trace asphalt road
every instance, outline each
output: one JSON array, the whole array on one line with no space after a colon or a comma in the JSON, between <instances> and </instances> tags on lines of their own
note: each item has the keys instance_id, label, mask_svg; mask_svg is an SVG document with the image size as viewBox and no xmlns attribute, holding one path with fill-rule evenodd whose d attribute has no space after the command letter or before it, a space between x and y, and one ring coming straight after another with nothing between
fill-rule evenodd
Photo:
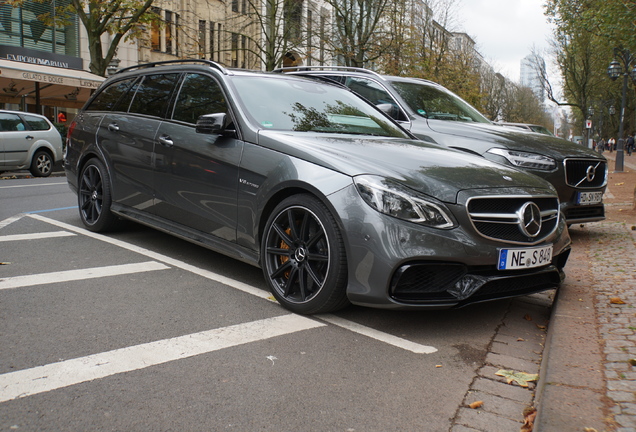
<instances>
[{"instance_id":1,"label":"asphalt road","mask_svg":"<svg viewBox=\"0 0 636 432\"><path fill-rule=\"evenodd\" d=\"M260 270L132 222L119 232L101 236L84 230L77 213L76 200L62 176L45 179L0 179L0 430L45 431L228 431L450 431L478 370L484 365L493 338L504 319L511 301L499 301L451 311L395 312L352 307L333 315L306 317L291 314L270 299Z\"/></svg>"}]
</instances>

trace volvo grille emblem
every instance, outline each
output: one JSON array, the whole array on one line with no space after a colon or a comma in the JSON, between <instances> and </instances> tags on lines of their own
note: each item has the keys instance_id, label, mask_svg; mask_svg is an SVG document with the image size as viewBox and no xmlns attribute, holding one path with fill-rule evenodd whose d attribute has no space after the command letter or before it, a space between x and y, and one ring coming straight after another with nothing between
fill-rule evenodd
<instances>
[{"instance_id":1,"label":"volvo grille emblem","mask_svg":"<svg viewBox=\"0 0 636 432\"><path fill-rule=\"evenodd\" d=\"M519 225L522 233L529 237L534 238L540 233L542 224L541 217L541 213L539 207L533 202L526 202L517 213L519 218Z\"/></svg>"},{"instance_id":2,"label":"volvo grille emblem","mask_svg":"<svg viewBox=\"0 0 636 432\"><path fill-rule=\"evenodd\" d=\"M592 165L589 165L586 171L586 179L588 182L592 182L594 179L596 172L596 167Z\"/></svg>"}]
</instances>

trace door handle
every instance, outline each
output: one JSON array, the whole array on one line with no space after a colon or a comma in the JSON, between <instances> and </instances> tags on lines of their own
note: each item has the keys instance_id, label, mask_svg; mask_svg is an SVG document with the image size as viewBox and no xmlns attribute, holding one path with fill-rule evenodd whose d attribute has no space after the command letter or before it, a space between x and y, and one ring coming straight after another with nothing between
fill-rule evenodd
<instances>
[{"instance_id":1,"label":"door handle","mask_svg":"<svg viewBox=\"0 0 636 432\"><path fill-rule=\"evenodd\" d=\"M167 147L171 147L175 144L174 143L169 135L163 135L158 138L160 144L161 144Z\"/></svg>"},{"instance_id":2,"label":"door handle","mask_svg":"<svg viewBox=\"0 0 636 432\"><path fill-rule=\"evenodd\" d=\"M31 140L35 138L34 137L30 135L28 135L25 137L27 140Z\"/></svg>"},{"instance_id":3,"label":"door handle","mask_svg":"<svg viewBox=\"0 0 636 432\"><path fill-rule=\"evenodd\" d=\"M117 132L121 129L119 127L116 123L112 123L108 125L108 130L112 132Z\"/></svg>"}]
</instances>

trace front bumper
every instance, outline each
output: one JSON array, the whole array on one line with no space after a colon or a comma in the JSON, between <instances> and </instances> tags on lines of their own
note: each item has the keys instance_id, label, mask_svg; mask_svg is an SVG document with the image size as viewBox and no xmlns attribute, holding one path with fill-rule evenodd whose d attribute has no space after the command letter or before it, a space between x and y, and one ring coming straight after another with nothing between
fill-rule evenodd
<instances>
[{"instance_id":1,"label":"front bumper","mask_svg":"<svg viewBox=\"0 0 636 432\"><path fill-rule=\"evenodd\" d=\"M537 245L551 244L553 248L553 258L551 264L543 267L520 270L497 270L499 250L503 248L517 248L521 245L488 239L478 233L471 224L466 211L461 205L450 206L460 226L449 230L434 229L407 222L378 213L365 204L352 205L352 200L360 200L353 188L347 188L329 197L332 204L341 217L349 271L348 298L352 303L370 307L396 309L461 307L473 303L528 294L558 287L564 278L563 270L570 252L570 238L562 216L554 232Z\"/></svg>"}]
</instances>

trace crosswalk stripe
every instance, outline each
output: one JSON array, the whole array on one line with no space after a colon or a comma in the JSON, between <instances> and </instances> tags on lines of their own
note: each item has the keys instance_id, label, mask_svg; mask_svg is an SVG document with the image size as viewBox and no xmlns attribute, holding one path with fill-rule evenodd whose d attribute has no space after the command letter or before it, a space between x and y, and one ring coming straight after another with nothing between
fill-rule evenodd
<instances>
[{"instance_id":1,"label":"crosswalk stripe","mask_svg":"<svg viewBox=\"0 0 636 432\"><path fill-rule=\"evenodd\" d=\"M299 315L290 314L182 336L119 349L0 375L0 403L14 399L28 396L131 371L244 344L263 340L304 330L325 326L325 324Z\"/></svg>"},{"instance_id":2,"label":"crosswalk stripe","mask_svg":"<svg viewBox=\"0 0 636 432\"><path fill-rule=\"evenodd\" d=\"M75 236L76 234L66 231L56 231L52 232L46 232L26 234L14 235L8 235L0 236L0 242L13 241L34 240L38 240L48 238L53 238L69 236Z\"/></svg>"},{"instance_id":3,"label":"crosswalk stripe","mask_svg":"<svg viewBox=\"0 0 636 432\"><path fill-rule=\"evenodd\" d=\"M17 288L29 286L81 280L143 272L168 269L169 267L161 263L154 261L137 263L89 268L29 275L10 277L0 279L0 290Z\"/></svg>"}]
</instances>

